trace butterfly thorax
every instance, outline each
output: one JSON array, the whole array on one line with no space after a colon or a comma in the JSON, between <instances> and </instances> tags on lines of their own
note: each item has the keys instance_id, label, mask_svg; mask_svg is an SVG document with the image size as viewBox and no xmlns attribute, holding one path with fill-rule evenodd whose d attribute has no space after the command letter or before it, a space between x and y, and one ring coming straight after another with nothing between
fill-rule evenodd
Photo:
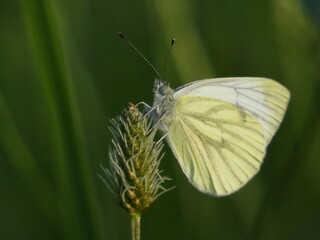
<instances>
[{"instance_id":1,"label":"butterfly thorax","mask_svg":"<svg viewBox=\"0 0 320 240\"><path fill-rule=\"evenodd\" d=\"M174 99L174 90L170 88L168 83L160 80L155 80L154 88L153 93L154 91L154 100L153 104L154 110L154 117L155 123L160 125L159 126L160 130L165 131L167 131L168 125L169 127L172 120L172 110L175 102Z\"/></svg>"}]
</instances>

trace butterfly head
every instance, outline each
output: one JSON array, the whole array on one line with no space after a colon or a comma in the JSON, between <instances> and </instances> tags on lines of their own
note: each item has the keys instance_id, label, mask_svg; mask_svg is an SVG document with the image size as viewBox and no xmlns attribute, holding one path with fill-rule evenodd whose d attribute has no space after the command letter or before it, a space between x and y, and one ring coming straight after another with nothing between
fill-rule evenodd
<instances>
[{"instance_id":1,"label":"butterfly head","mask_svg":"<svg viewBox=\"0 0 320 240\"><path fill-rule=\"evenodd\" d=\"M169 85L167 82L157 79L156 78L154 85L153 91L154 95L154 98L153 107L155 107L155 115L156 115L155 119L160 119L160 118L164 120L166 119L165 114L168 118L170 114L174 104L174 99L173 94L174 96L174 91Z\"/></svg>"},{"instance_id":2,"label":"butterfly head","mask_svg":"<svg viewBox=\"0 0 320 240\"><path fill-rule=\"evenodd\" d=\"M157 79L156 78L153 89L154 97L154 106L157 105L162 104L160 103L165 102L168 100L173 100L173 98L174 90L170 88L169 84L163 80Z\"/></svg>"},{"instance_id":3,"label":"butterfly head","mask_svg":"<svg viewBox=\"0 0 320 240\"><path fill-rule=\"evenodd\" d=\"M156 79L154 83L153 91L155 99L156 97L161 98L168 95L173 95L173 91L174 92L170 87L168 83L162 80L158 79Z\"/></svg>"}]
</instances>

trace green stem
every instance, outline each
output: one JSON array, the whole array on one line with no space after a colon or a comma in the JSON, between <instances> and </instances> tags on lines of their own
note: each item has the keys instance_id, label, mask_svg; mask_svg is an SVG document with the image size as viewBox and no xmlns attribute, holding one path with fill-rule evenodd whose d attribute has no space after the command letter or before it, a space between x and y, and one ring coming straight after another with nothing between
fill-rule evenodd
<instances>
[{"instance_id":1,"label":"green stem","mask_svg":"<svg viewBox=\"0 0 320 240\"><path fill-rule=\"evenodd\" d=\"M47 180L46 176L41 169L34 156L28 147L17 126L6 102L0 91L0 117L1 121L0 128L0 150L4 151L7 157L8 161L10 161L22 178L24 183L29 187L39 206L48 219L52 221L56 221L55 209L57 200L57 197L54 193L53 187Z\"/></svg>"},{"instance_id":2,"label":"green stem","mask_svg":"<svg viewBox=\"0 0 320 240\"><path fill-rule=\"evenodd\" d=\"M171 56L177 67L179 73L182 79L193 79L200 76L214 76L213 65L208 54L208 51L204 48L205 42L202 38L196 23L194 13L192 6L192 1L177 0L172 2L172 3L168 9L166 1L161 1L153 0L144 2L154 10L151 12L155 13L157 19L161 25L166 40L172 38L172 33L177 33L181 39L188 39L188 41L183 41L179 42L179 49L175 48L175 54ZM201 66L196 70L192 67L196 59L201 59ZM183 54L179 54L179 53L188 52L189 57ZM179 15L178 21L176 14L173 14L178 11ZM188 28L184 28L183 26L188 26ZM168 10L171 14L168 14ZM153 18L155 17L153 13ZM171 24L173 22L176 24Z\"/></svg>"},{"instance_id":3,"label":"green stem","mask_svg":"<svg viewBox=\"0 0 320 240\"><path fill-rule=\"evenodd\" d=\"M43 95L44 103L46 107L50 137L47 144L54 150L52 158L55 161L49 162L54 166L55 176L55 186L58 186L59 201L58 204L60 211L56 213L61 219L61 228L64 235L69 239L100 239L99 217L99 213L96 208L94 182L90 172L91 167L87 158L81 124L79 109L74 86L77 82L72 81L65 43L63 36L60 20L59 9L57 5L57 1L51 0L42 1L34 0L25 1L21 0L21 10L23 15L32 54L34 58L35 65L39 78L39 82Z\"/></svg>"},{"instance_id":4,"label":"green stem","mask_svg":"<svg viewBox=\"0 0 320 240\"><path fill-rule=\"evenodd\" d=\"M131 218L131 239L134 240L140 240L140 220L141 216L139 215L132 215Z\"/></svg>"}]
</instances>

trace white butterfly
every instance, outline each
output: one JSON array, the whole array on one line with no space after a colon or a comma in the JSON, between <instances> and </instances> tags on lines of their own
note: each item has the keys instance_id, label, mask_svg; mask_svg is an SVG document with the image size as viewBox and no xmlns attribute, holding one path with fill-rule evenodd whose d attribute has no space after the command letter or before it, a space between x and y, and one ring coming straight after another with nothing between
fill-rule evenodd
<instances>
[{"instance_id":1,"label":"white butterfly","mask_svg":"<svg viewBox=\"0 0 320 240\"><path fill-rule=\"evenodd\" d=\"M186 176L197 189L210 195L221 196L227 195L236 191L246 184L259 170L266 152L266 148L282 121L290 96L289 90L273 80L265 78L245 78L219 78L196 81L185 85L175 90L171 89L166 82L156 80L154 88L154 101L153 106L155 110L154 120L159 123L159 128L166 133L166 139Z\"/></svg>"}]
</instances>

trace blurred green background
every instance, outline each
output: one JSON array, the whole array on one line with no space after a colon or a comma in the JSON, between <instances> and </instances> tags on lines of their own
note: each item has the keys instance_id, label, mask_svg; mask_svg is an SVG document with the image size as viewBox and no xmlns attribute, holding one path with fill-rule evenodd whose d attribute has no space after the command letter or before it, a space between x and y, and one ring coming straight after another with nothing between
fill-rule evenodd
<instances>
[{"instance_id":1,"label":"blurred green background","mask_svg":"<svg viewBox=\"0 0 320 240\"><path fill-rule=\"evenodd\" d=\"M268 153L260 173L240 191L228 197L212 198L199 192L189 184L168 148L162 164L165 174L174 179L167 186L177 185L175 189L164 195L142 216L142 239L201 239L248 239L252 240L277 239L320 239L320 69L320 41L319 34L320 4L318 0L184 0L146 0L142 1L122 0L115 1L107 0L1 0L0 15L0 198L0 240L33 239L109 239L129 239L129 218L97 176L101 172L99 164L107 165L107 145L111 138L107 130L108 119L118 115L128 101L152 103L152 87L155 74L116 34L121 30L161 72L171 39L176 37L176 42L167 66L166 79L174 88L194 80L213 77L242 76L262 76L276 79L291 91L292 97L284 122L268 148Z\"/></svg>"}]
</instances>

